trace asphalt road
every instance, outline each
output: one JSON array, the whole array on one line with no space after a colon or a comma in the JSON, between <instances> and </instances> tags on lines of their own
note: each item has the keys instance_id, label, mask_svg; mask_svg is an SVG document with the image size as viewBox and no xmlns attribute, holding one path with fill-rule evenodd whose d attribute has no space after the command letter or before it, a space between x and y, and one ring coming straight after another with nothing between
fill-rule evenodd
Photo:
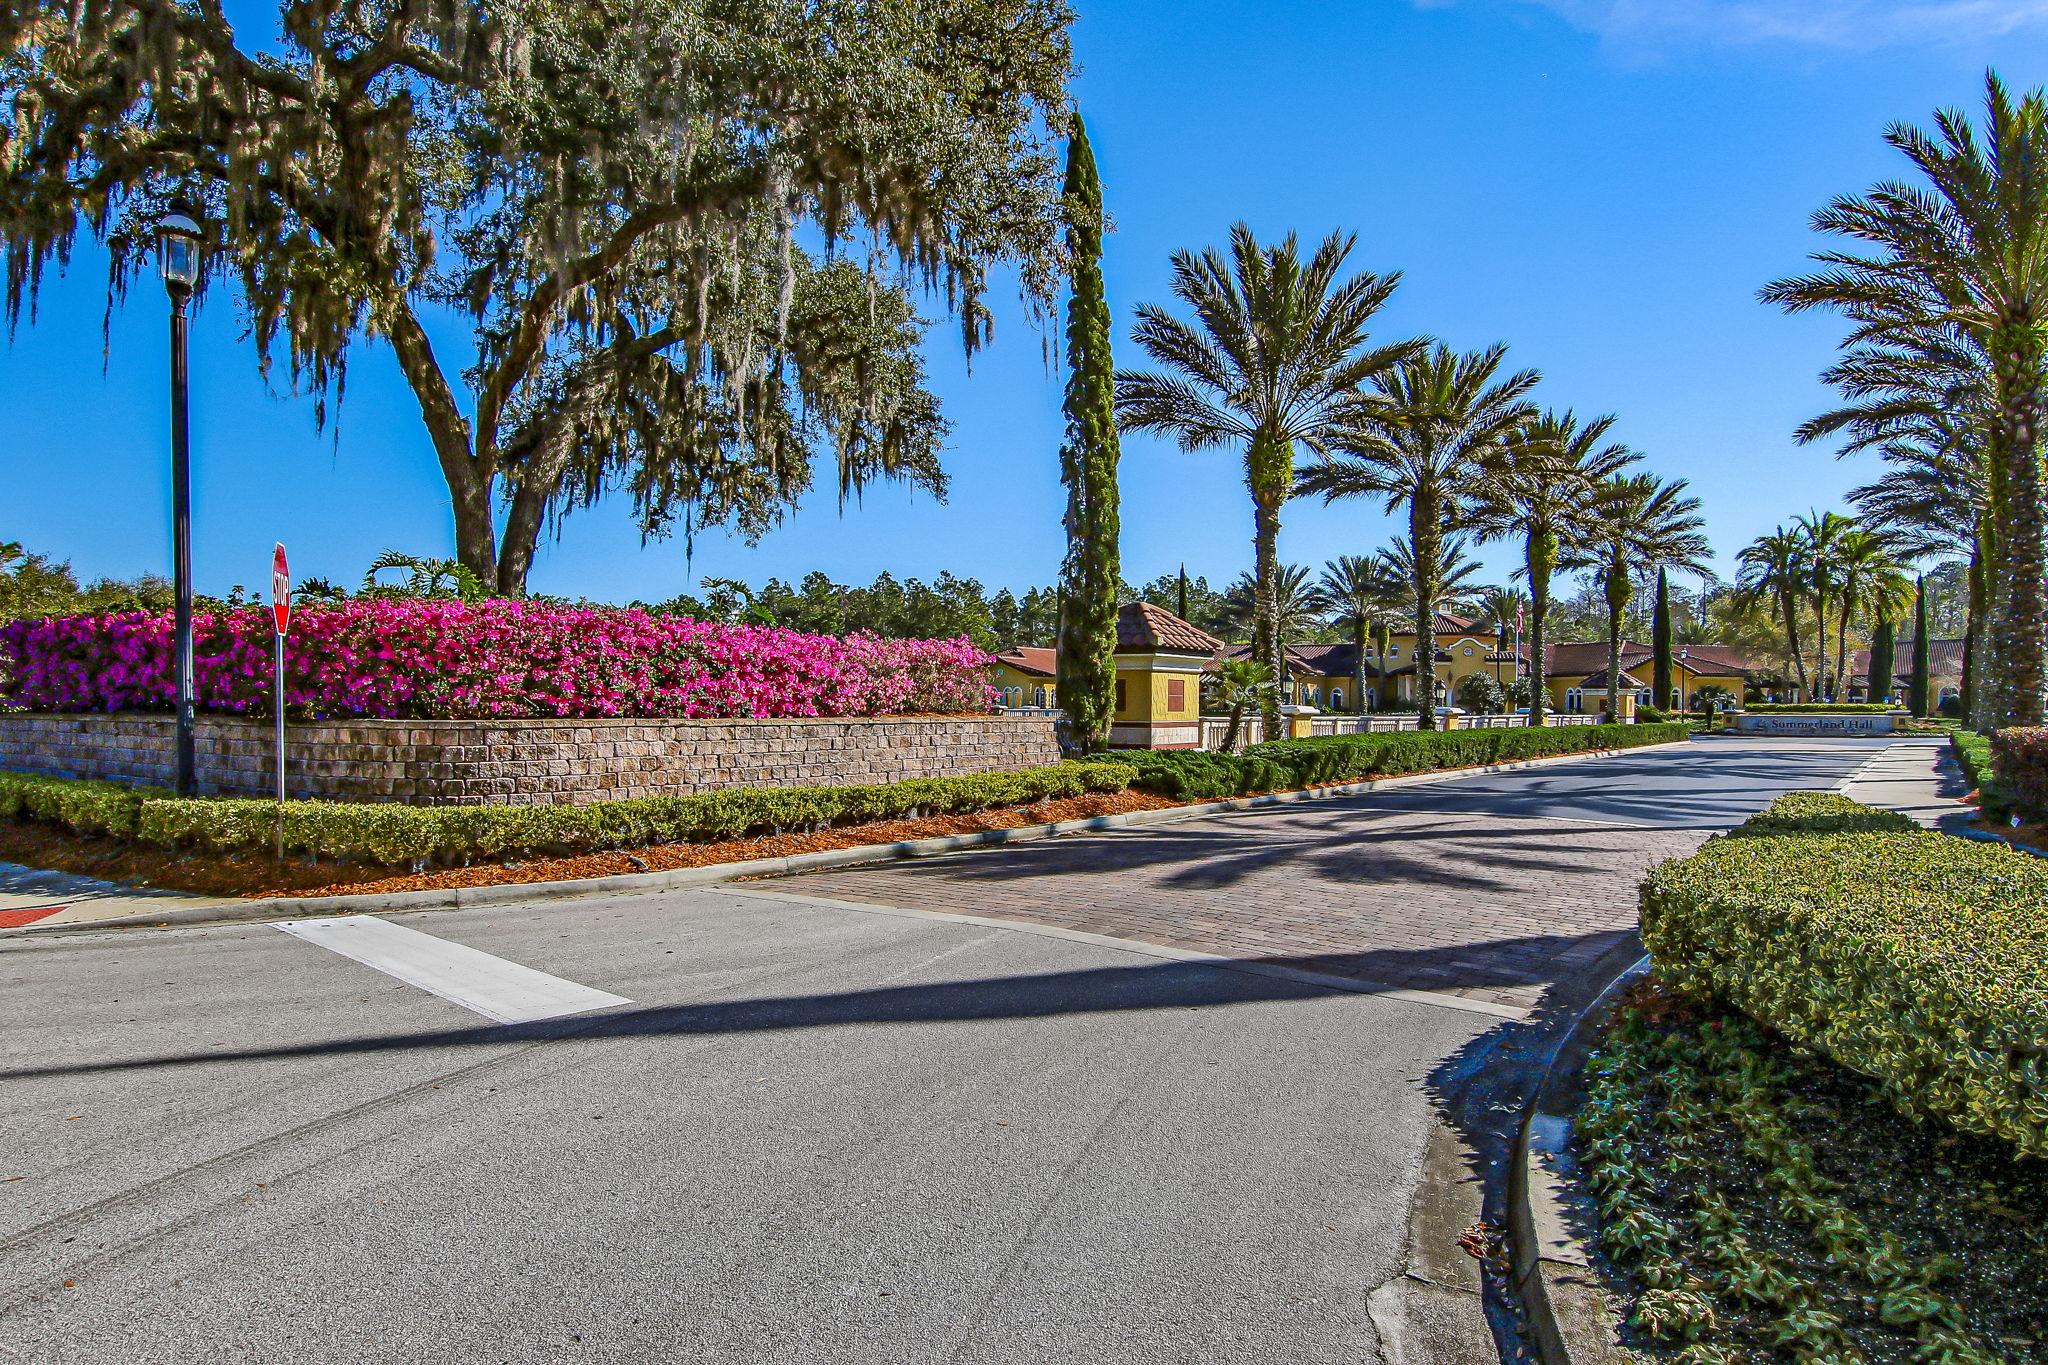
<instances>
[{"instance_id":1,"label":"asphalt road","mask_svg":"<svg viewBox=\"0 0 2048 1365\"><path fill-rule=\"evenodd\" d=\"M476 967L448 942L627 1001L589 1014L512 1027L272 925L18 937L0 944L0 1359L116 1365L197 1362L785 1362L907 1365L1452 1361L1399 1343L1406 1224L1446 1073L1504 1024L1470 1009L1310 986L1013 929L782 899L769 885L387 918L431 938L377 932L422 947L417 980ZM1873 745L1717 742L1387 794L1367 802L1585 819L1731 823L1781 789L1830 785L1871 755ZM475 982L478 999L526 989L512 969Z\"/></svg>"},{"instance_id":2,"label":"asphalt road","mask_svg":"<svg viewBox=\"0 0 2048 1365\"><path fill-rule=\"evenodd\" d=\"M1304 986L1024 933L713 892L402 918L398 922L633 1001L594 1016L510 1029L266 925L12 941L0 948L7 1054L0 1103L10 1147L0 1189L0 1355L41 1362L1004 1362L1357 1362L1382 1358L1368 1300L1399 1266L1407 1203L1433 1114L1422 1078L1497 1018Z\"/></svg>"},{"instance_id":3,"label":"asphalt road","mask_svg":"<svg viewBox=\"0 0 2048 1365\"><path fill-rule=\"evenodd\" d=\"M1754 739L1716 736L1678 747L1646 749L1599 759L1392 790L1360 798L1363 805L1413 810L1476 812L1506 816L1590 820L1642 826L1712 830L1730 828L1786 791L1830 788L1895 743L1932 743L1920 740Z\"/></svg>"}]
</instances>

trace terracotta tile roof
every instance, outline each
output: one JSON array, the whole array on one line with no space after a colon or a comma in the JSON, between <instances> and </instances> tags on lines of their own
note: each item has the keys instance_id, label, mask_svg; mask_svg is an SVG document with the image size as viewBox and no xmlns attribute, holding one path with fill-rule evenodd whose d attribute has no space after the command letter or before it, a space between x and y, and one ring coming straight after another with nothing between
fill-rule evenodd
<instances>
[{"instance_id":1,"label":"terracotta tile roof","mask_svg":"<svg viewBox=\"0 0 2048 1365\"><path fill-rule=\"evenodd\" d=\"M1673 648L1674 667L1678 664L1683 653L1685 665L1693 671L1710 673L1767 674L1775 671L1770 665L1756 661L1732 648L1714 645L1692 645ZM1546 675L1563 678L1606 671L1606 646L1604 641L1564 642L1546 647ZM1624 670L1649 667L1655 653L1649 645L1626 640L1621 643L1620 662Z\"/></svg>"},{"instance_id":2,"label":"terracotta tile roof","mask_svg":"<svg viewBox=\"0 0 2048 1365\"><path fill-rule=\"evenodd\" d=\"M1348 643L1291 645L1287 647L1290 670L1296 674L1316 677L1349 678L1354 674L1356 663L1354 647ZM1243 644L1227 645L1216 655L1220 659L1243 659L1251 657L1251 646ZM1377 666L1368 660L1364 675L1370 679L1383 676Z\"/></svg>"},{"instance_id":3,"label":"terracotta tile roof","mask_svg":"<svg viewBox=\"0 0 2048 1365\"><path fill-rule=\"evenodd\" d=\"M1491 630L1475 631L1476 619L1460 617L1438 611L1435 616L1433 630L1436 635L1457 635L1494 634ZM1396 628L1392 633L1395 639L1413 638L1416 632L1411 628Z\"/></svg>"},{"instance_id":4,"label":"terracotta tile roof","mask_svg":"<svg viewBox=\"0 0 2048 1365\"><path fill-rule=\"evenodd\" d=\"M1604 690L1608 685L1607 669L1603 668L1597 672L1587 675L1579 685L1582 689L1593 690ZM1620 675L1620 686L1625 689L1640 689L1649 685L1625 670Z\"/></svg>"},{"instance_id":5,"label":"terracotta tile roof","mask_svg":"<svg viewBox=\"0 0 2048 1365\"><path fill-rule=\"evenodd\" d=\"M1057 676L1057 649L1038 647L1021 647L995 656L998 662L1027 675L1053 678Z\"/></svg>"},{"instance_id":6,"label":"terracotta tile roof","mask_svg":"<svg viewBox=\"0 0 2048 1365\"><path fill-rule=\"evenodd\" d=\"M1964 640L1929 637L1928 643L1929 674L1934 678L1960 678L1962 672ZM1895 655L1896 683L1909 684L1912 665L1912 648L1910 640L1899 640ZM1852 651L1850 662L1851 681L1861 682L1865 680L1869 667L1870 653L1867 649Z\"/></svg>"},{"instance_id":7,"label":"terracotta tile roof","mask_svg":"<svg viewBox=\"0 0 2048 1365\"><path fill-rule=\"evenodd\" d=\"M1211 653L1225 646L1223 642L1160 607L1148 602L1139 601L1126 604L1118 612L1118 651L1166 650L1172 652Z\"/></svg>"}]
</instances>

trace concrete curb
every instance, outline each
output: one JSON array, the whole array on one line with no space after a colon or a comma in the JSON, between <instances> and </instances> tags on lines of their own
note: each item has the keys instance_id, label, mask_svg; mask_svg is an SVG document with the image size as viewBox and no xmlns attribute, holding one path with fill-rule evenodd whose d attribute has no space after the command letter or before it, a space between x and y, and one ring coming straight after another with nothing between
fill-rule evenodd
<instances>
[{"instance_id":1,"label":"concrete curb","mask_svg":"<svg viewBox=\"0 0 2048 1365\"><path fill-rule=\"evenodd\" d=\"M1647 971L1650 961L1645 955L1616 975L1580 1014L1554 1052L1522 1124L1510 1170L1508 1212L1512 1286L1526 1316L1537 1357L1545 1365L1628 1365L1642 1358L1622 1344L1615 1328L1620 1316L1579 1230L1592 1227L1592 1210L1574 1190L1578 1174L1570 1147L1572 1091L1622 986Z\"/></svg>"},{"instance_id":2,"label":"concrete curb","mask_svg":"<svg viewBox=\"0 0 2048 1365\"><path fill-rule=\"evenodd\" d=\"M323 915L432 911L597 896L635 894L712 885L732 880L777 876L862 863L896 861L1117 828L1166 823L1224 813L1257 810L1466 778L1612 757L1691 743L1687 740L1559 755L1474 767L1395 776L1370 781L998 830L675 870L581 879L391 893L266 899L56 924L37 924L0 931L0 937L305 918Z\"/></svg>"}]
</instances>

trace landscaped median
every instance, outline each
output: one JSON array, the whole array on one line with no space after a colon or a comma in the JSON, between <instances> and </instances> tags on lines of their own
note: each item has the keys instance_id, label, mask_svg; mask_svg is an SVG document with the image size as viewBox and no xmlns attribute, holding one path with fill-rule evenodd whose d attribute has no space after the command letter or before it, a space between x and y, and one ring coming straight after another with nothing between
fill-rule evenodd
<instances>
[{"instance_id":1,"label":"landscaped median","mask_svg":"<svg viewBox=\"0 0 2048 1365\"><path fill-rule=\"evenodd\" d=\"M144 849L157 855L142 875L212 859L237 864L202 885L188 865L182 889L208 890L327 889L330 882L455 868L435 876L460 878L472 865L685 847L718 851L691 855L689 865L765 856L759 840L832 832L832 847L856 846L865 830L877 844L960 830L904 828L906 824L981 813L1031 812L1049 822L1105 812L1060 803L1116 800L1152 807L1683 740L1684 725L1339 735L1261 745L1238 755L1131 752L1017 772L840 787L752 789L572 805L411 806L402 804L190 798L121 785L0 773L0 820L19 830L49 830L98 852ZM284 877L267 858L278 836L281 815L284 850L298 859ZM630 867L562 868L563 878L629 871ZM122 869L73 861L65 870L122 876ZM47 838L39 849L10 855L55 865ZM985 827L1015 827L1015 818Z\"/></svg>"},{"instance_id":2,"label":"landscaped median","mask_svg":"<svg viewBox=\"0 0 2048 1365\"><path fill-rule=\"evenodd\" d=\"M1634 1282L1629 1322L1639 1341L1670 1344L1686 1363L1890 1361L1935 1365L2048 1360L2048 1188L2040 1162L2048 1153L2048 863L2000 845L1961 841L1827 792L1786 796L1733 833L1651 871L1642 888L1643 932L1655 973L1625 1000L1602 1051L1591 1061L1576 1133L1602 1220L1600 1243Z\"/></svg>"}]
</instances>

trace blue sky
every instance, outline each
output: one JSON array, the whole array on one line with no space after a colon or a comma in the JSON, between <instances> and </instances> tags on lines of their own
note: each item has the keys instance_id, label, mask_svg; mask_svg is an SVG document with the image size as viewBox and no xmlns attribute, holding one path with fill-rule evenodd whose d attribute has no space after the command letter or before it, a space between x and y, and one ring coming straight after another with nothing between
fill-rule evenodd
<instances>
[{"instance_id":1,"label":"blue sky","mask_svg":"<svg viewBox=\"0 0 2048 1365\"><path fill-rule=\"evenodd\" d=\"M1263 235L1357 231L1356 267L1406 274L1382 335L1434 334L1461 348L1506 341L1513 363L1541 369L1543 403L1620 415L1617 435L1702 496L1719 562L1791 514L1838 501L1871 467L1792 444L1791 428L1830 400L1815 378L1839 336L1831 318L1789 318L1754 302L1758 285L1802 266L1808 214L1830 197L1900 171L1879 135L1886 123L1978 101L1987 63L2021 87L2048 82L2048 0L1288 0L1078 0L1079 83L1116 225L1105 261L1122 365L1139 363L1123 332L1133 303L1163 299L1169 252L1218 242L1239 218ZM949 329L934 328L931 370L954 426L949 503L884 487L841 514L828 487L757 546L707 533L688 564L680 540L642 545L623 506L574 513L540 556L535 589L604 600L662 599L711 574L757 581L822 569L841 581L954 572L1015 589L1052 581L1060 556L1060 380L1020 309L999 303L997 344L966 370ZM217 295L195 323L196 574L202 589L263 582L272 539L288 542L295 571L353 583L380 549L448 553L446 497L410 396L381 348L358 351L336 429L315 432L311 400L265 389L226 295ZM71 560L84 577L168 567L164 306L153 286L130 294L102 350L104 258L85 248L0 355L5 480L0 535ZM1138 582L1178 567L1225 581L1250 565L1250 514L1234 460L1127 436L1123 462L1125 575ZM1291 504L1281 550L1294 563L1377 549L1395 532L1371 505ZM1483 555L1504 579L1513 552L1494 546Z\"/></svg>"}]
</instances>

